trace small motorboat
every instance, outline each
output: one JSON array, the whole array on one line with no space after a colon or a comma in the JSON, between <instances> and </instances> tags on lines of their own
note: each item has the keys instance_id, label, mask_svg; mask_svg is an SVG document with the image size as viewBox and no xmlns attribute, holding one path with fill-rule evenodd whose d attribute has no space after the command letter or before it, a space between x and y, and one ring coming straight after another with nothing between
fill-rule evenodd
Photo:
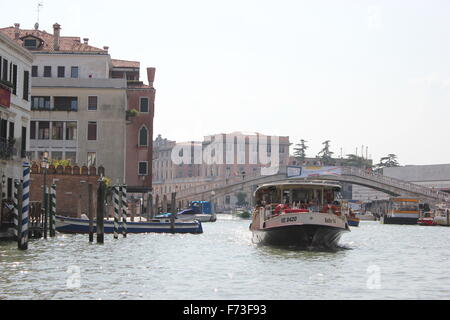
<instances>
[{"instance_id":1,"label":"small motorboat","mask_svg":"<svg viewBox=\"0 0 450 320\"><path fill-rule=\"evenodd\" d=\"M243 208L238 208L234 211L234 215L240 218L245 219L251 218L251 213L250 211Z\"/></svg>"},{"instance_id":2,"label":"small motorboat","mask_svg":"<svg viewBox=\"0 0 450 320\"><path fill-rule=\"evenodd\" d=\"M127 222L127 233L192 233L196 234L203 233L202 224L200 221L179 222L174 219L173 221L169 218L164 218L160 219L156 218L145 222ZM56 230L62 233L89 233L89 220L85 219L66 217L56 215ZM114 233L114 221L108 220L104 220L104 233ZM96 232L96 222L94 219L94 232ZM121 228L119 223L119 233Z\"/></svg>"},{"instance_id":3,"label":"small motorboat","mask_svg":"<svg viewBox=\"0 0 450 320\"><path fill-rule=\"evenodd\" d=\"M346 215L348 225L351 226L358 227L359 225L360 219L358 217L349 215Z\"/></svg>"},{"instance_id":4,"label":"small motorboat","mask_svg":"<svg viewBox=\"0 0 450 320\"><path fill-rule=\"evenodd\" d=\"M430 226L435 225L434 218L432 217L422 217L418 219L417 223L420 225L426 226Z\"/></svg>"}]
</instances>

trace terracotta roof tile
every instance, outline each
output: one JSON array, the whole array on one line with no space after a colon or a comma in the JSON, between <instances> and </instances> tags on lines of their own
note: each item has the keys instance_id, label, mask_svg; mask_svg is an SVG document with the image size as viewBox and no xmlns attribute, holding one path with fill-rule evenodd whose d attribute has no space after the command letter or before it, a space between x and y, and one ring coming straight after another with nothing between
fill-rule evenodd
<instances>
[{"instance_id":1,"label":"terracotta roof tile","mask_svg":"<svg viewBox=\"0 0 450 320\"><path fill-rule=\"evenodd\" d=\"M124 60L112 59L113 68L114 67L131 68L140 68L140 62L136 61L130 61Z\"/></svg>"},{"instance_id":2,"label":"terracotta roof tile","mask_svg":"<svg viewBox=\"0 0 450 320\"><path fill-rule=\"evenodd\" d=\"M43 46L38 49L31 51L56 52L88 52L107 53L107 51L87 44L81 43L79 37L65 37L61 36L59 45L60 49L57 51L54 50L54 38L53 34L47 33L46 31L34 30L29 30L19 29L19 39L15 39L15 27L7 27L5 28L0 28L0 32L7 36L12 40L22 46L23 42L22 38L29 35L39 38L43 41Z\"/></svg>"}]
</instances>

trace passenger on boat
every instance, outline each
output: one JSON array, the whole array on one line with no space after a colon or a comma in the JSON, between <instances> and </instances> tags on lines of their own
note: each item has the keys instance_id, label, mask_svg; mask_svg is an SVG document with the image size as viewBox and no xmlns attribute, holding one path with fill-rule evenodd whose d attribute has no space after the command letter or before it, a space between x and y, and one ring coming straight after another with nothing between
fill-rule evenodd
<instances>
[{"instance_id":1,"label":"passenger on boat","mask_svg":"<svg viewBox=\"0 0 450 320\"><path fill-rule=\"evenodd\" d=\"M322 207L321 213L332 213L338 215L340 215L340 211L338 207L330 202Z\"/></svg>"},{"instance_id":2,"label":"passenger on boat","mask_svg":"<svg viewBox=\"0 0 450 320\"><path fill-rule=\"evenodd\" d=\"M275 207L274 214L275 215L279 215L284 209L288 209L290 208L288 204L279 204Z\"/></svg>"}]
</instances>

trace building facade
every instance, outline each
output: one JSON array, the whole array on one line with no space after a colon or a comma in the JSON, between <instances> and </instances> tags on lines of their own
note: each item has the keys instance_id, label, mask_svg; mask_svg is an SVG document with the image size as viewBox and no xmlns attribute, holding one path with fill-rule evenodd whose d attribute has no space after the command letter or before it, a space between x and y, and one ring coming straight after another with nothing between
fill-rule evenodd
<instances>
[{"instance_id":1,"label":"building facade","mask_svg":"<svg viewBox=\"0 0 450 320\"><path fill-rule=\"evenodd\" d=\"M61 36L61 26L56 23L53 27L53 34L35 29L31 30L21 29L19 23L12 27L0 29L0 32L31 52L34 57L34 61L31 72L32 88L31 98L30 149L32 160L42 160L44 152L48 152L52 160L70 160L72 165L87 166L103 166L108 177L115 183L125 183L151 190L151 170L142 171L139 175L139 161L150 163L152 156L153 105L155 92L153 86L154 68L150 68L153 72L150 85L145 85L139 81L139 62L112 59L106 46L99 48L90 45L88 38L71 37ZM142 126L147 130L147 146L140 145L136 136ZM136 105L135 95L147 98L147 108ZM130 120L128 109L138 109L137 114Z\"/></svg>"},{"instance_id":2,"label":"building facade","mask_svg":"<svg viewBox=\"0 0 450 320\"><path fill-rule=\"evenodd\" d=\"M166 198L170 199L171 193L202 185L206 186L221 183L232 184L252 177L256 178L261 175L261 168L268 166L258 157L252 159L251 154L258 154L263 139L268 142L262 147L267 148L267 156L271 156L271 138L277 138L279 148L278 153L279 165L283 166L289 164L289 136L268 136L258 133L233 132L228 134L221 133L204 137L204 141L192 141L179 143L170 140L164 139L159 135L154 142L153 177L154 194L160 199ZM229 210L236 206L238 195L233 193L228 195L213 198L218 210ZM252 190L243 190L245 197L249 203L251 202ZM220 139L220 147L216 149L221 155L216 154L210 147ZM177 153L180 158L184 158L183 163L174 163L173 158ZM189 159L181 154L187 150L190 155ZM214 154L209 162L208 153ZM211 199L198 199L202 201Z\"/></svg>"},{"instance_id":3,"label":"building facade","mask_svg":"<svg viewBox=\"0 0 450 320\"><path fill-rule=\"evenodd\" d=\"M0 33L0 180L0 184L1 190L0 197L0 204L3 200L12 201L13 193L13 184L15 179L22 180L23 174L22 166L27 157L27 150L29 150L30 106L30 95L31 89L30 82L30 78L33 56L25 49L18 45L7 37Z\"/></svg>"}]
</instances>

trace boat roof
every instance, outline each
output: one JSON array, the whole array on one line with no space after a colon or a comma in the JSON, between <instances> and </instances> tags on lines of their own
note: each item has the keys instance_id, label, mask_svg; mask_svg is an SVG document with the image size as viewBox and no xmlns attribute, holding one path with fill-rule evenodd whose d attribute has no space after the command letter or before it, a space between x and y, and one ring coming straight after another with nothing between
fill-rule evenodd
<instances>
[{"instance_id":1,"label":"boat roof","mask_svg":"<svg viewBox=\"0 0 450 320\"><path fill-rule=\"evenodd\" d=\"M303 187L310 188L334 188L341 189L340 183L332 181L314 180L296 180L290 179L288 180L284 180L276 182L264 184L258 187L255 191L255 193L261 189L265 189L271 187L292 187L305 188Z\"/></svg>"}]
</instances>

